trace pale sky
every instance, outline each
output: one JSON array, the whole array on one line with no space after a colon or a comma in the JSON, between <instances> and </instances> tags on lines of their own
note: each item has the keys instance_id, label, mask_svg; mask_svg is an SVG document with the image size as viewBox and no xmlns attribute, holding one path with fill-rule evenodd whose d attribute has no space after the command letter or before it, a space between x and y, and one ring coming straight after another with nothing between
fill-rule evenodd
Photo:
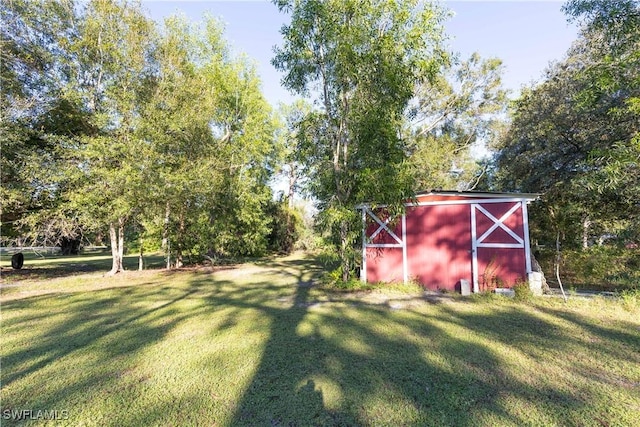
<instances>
[{"instance_id":1,"label":"pale sky","mask_svg":"<svg viewBox=\"0 0 640 427\"><path fill-rule=\"evenodd\" d=\"M496 1L474 0L442 2L456 14L445 25L452 49L461 53L463 58L478 50L482 57L499 57L505 66L503 77L504 86L513 92L512 97L516 96L520 87L533 81L541 79L543 71L550 62L560 60L577 36L577 27L567 23L565 15L560 11L563 1L540 0L534 1L500 0ZM263 92L270 103L275 106L279 102L290 103L296 97L280 86L281 74L276 71L270 63L273 53L273 46L281 44L280 27L289 21L271 2L255 0L235 1L206 0L196 1L148 1L143 1L143 6L154 20L161 22L165 17L178 12L184 13L190 21L200 21L206 12L220 18L226 25L225 37L236 53L243 52L257 63L263 86Z\"/></svg>"}]
</instances>

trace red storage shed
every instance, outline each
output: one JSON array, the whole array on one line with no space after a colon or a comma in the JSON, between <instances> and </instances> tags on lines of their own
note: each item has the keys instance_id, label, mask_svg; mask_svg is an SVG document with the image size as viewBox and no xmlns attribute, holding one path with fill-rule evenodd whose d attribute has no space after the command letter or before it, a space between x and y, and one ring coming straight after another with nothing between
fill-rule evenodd
<instances>
[{"instance_id":1,"label":"red storage shed","mask_svg":"<svg viewBox=\"0 0 640 427\"><path fill-rule=\"evenodd\" d=\"M415 202L405 203L404 213L394 218L389 217L384 207L359 206L363 221L363 235L361 279L365 282L406 282L411 279L415 279L429 289L459 291L465 282L476 292L499 287L512 287L516 282L527 280L531 269L531 260L527 214L527 204L539 196L535 194L525 194L482 192L454 192L435 191L417 194Z\"/></svg>"}]
</instances>

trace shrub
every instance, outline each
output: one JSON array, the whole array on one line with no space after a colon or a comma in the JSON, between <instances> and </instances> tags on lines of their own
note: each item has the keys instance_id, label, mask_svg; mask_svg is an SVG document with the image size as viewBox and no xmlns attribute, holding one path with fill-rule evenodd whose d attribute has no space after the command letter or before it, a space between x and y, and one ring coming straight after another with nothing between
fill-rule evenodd
<instances>
[{"instance_id":1,"label":"shrub","mask_svg":"<svg viewBox=\"0 0 640 427\"><path fill-rule=\"evenodd\" d=\"M528 302L533 298L533 294L527 282L518 281L512 288L515 294L514 297L515 301Z\"/></svg>"},{"instance_id":2,"label":"shrub","mask_svg":"<svg viewBox=\"0 0 640 427\"><path fill-rule=\"evenodd\" d=\"M360 282L362 281L354 275L346 282L342 280L342 271L341 267L339 267L325 274L322 280L322 287L327 290L353 292L365 290L370 290L374 288L372 284Z\"/></svg>"},{"instance_id":3,"label":"shrub","mask_svg":"<svg viewBox=\"0 0 640 427\"><path fill-rule=\"evenodd\" d=\"M631 289L640 289L640 250L606 246L595 246L585 250L563 250L561 256L560 275L564 284L569 287L580 289L619 291ZM556 252L552 249L543 249L536 256L548 281L555 282L554 261Z\"/></svg>"},{"instance_id":4,"label":"shrub","mask_svg":"<svg viewBox=\"0 0 640 427\"><path fill-rule=\"evenodd\" d=\"M267 239L269 251L281 254L288 254L292 252L297 241L300 235L300 230L302 222L302 214L297 210L288 207L286 201L272 201L267 205L266 212L271 217L271 229Z\"/></svg>"},{"instance_id":5,"label":"shrub","mask_svg":"<svg viewBox=\"0 0 640 427\"><path fill-rule=\"evenodd\" d=\"M619 293L619 297L620 297L623 308L628 311L631 312L640 310L640 288L637 289L625 290Z\"/></svg>"}]
</instances>

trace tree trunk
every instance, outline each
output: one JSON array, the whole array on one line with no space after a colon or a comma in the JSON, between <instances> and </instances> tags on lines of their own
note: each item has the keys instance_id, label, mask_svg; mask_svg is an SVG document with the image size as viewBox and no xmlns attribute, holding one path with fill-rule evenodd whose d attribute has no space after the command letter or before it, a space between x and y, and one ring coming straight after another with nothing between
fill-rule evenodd
<instances>
[{"instance_id":1,"label":"tree trunk","mask_svg":"<svg viewBox=\"0 0 640 427\"><path fill-rule=\"evenodd\" d=\"M144 269L143 247L143 241L142 237L140 237L139 242L140 246L139 257L138 270L141 271Z\"/></svg>"},{"instance_id":2,"label":"tree trunk","mask_svg":"<svg viewBox=\"0 0 640 427\"><path fill-rule=\"evenodd\" d=\"M297 181L297 174L295 168L293 164L290 164L289 174L288 195L288 206L290 209L293 208L293 201L296 183Z\"/></svg>"},{"instance_id":3,"label":"tree trunk","mask_svg":"<svg viewBox=\"0 0 640 427\"><path fill-rule=\"evenodd\" d=\"M591 219L587 216L586 215L583 219L582 226L582 249L584 250L588 249L588 244L589 232L591 224Z\"/></svg>"},{"instance_id":4,"label":"tree trunk","mask_svg":"<svg viewBox=\"0 0 640 427\"><path fill-rule=\"evenodd\" d=\"M178 233L176 241L176 256L175 267L180 269L183 265L183 260L182 241L184 236L185 226L184 212L180 212L178 228Z\"/></svg>"},{"instance_id":5,"label":"tree trunk","mask_svg":"<svg viewBox=\"0 0 640 427\"><path fill-rule=\"evenodd\" d=\"M118 243L116 229L113 223L109 223L109 235L112 257L112 268L108 275L112 275L118 273L118 252L117 241Z\"/></svg>"},{"instance_id":6,"label":"tree trunk","mask_svg":"<svg viewBox=\"0 0 640 427\"><path fill-rule=\"evenodd\" d=\"M104 237L102 234L102 232L98 231L96 236L94 240L94 244L97 246L103 246L104 244Z\"/></svg>"},{"instance_id":7,"label":"tree trunk","mask_svg":"<svg viewBox=\"0 0 640 427\"><path fill-rule=\"evenodd\" d=\"M350 266L348 242L348 221L343 220L340 225L340 255L342 270L342 279L345 283L350 279Z\"/></svg>"},{"instance_id":8,"label":"tree trunk","mask_svg":"<svg viewBox=\"0 0 640 427\"><path fill-rule=\"evenodd\" d=\"M166 269L169 270L170 270L171 266L170 247L170 240L167 240L167 244L166 249L167 253L166 264Z\"/></svg>"},{"instance_id":9,"label":"tree trunk","mask_svg":"<svg viewBox=\"0 0 640 427\"><path fill-rule=\"evenodd\" d=\"M119 271L124 271L123 263L124 249L124 233L125 219L121 217L118 221L118 229L119 233L118 240L118 253Z\"/></svg>"},{"instance_id":10,"label":"tree trunk","mask_svg":"<svg viewBox=\"0 0 640 427\"><path fill-rule=\"evenodd\" d=\"M170 206L168 201L166 205L163 230L161 248L166 250L167 249L168 241L169 230L170 214Z\"/></svg>"},{"instance_id":11,"label":"tree trunk","mask_svg":"<svg viewBox=\"0 0 640 427\"><path fill-rule=\"evenodd\" d=\"M117 229L115 223L111 222L109 225L109 234L112 256L112 269L108 273L108 275L114 275L124 270L123 265L124 236L125 218L119 218Z\"/></svg>"},{"instance_id":12,"label":"tree trunk","mask_svg":"<svg viewBox=\"0 0 640 427\"><path fill-rule=\"evenodd\" d=\"M567 302L567 298L563 288L562 282L560 276L561 251L560 250L560 234L558 231L556 239L556 251L555 270L556 278L558 282L564 301Z\"/></svg>"}]
</instances>

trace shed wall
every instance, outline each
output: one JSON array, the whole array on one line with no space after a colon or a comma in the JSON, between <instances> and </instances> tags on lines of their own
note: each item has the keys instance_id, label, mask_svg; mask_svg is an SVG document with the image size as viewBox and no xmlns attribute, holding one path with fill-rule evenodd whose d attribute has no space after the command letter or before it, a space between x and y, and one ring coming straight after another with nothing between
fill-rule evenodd
<instances>
[{"instance_id":1,"label":"shed wall","mask_svg":"<svg viewBox=\"0 0 640 427\"><path fill-rule=\"evenodd\" d=\"M409 279L415 279L429 289L459 291L461 279L473 283L473 247L476 251L477 283L481 291L498 286L511 286L518 281L526 278L526 252L524 243L528 238L525 225L523 206L526 202L514 199L502 201L494 198L484 203L476 198L471 204L468 198L437 195L433 197L421 196L418 200L420 206L408 205L406 209L406 226L405 241L407 256L407 271ZM366 258L366 279L370 282L401 282L403 278L403 249L398 247L367 247L364 251ZM398 243L390 234L383 230L378 232L373 243L385 245ZM403 236L402 223L397 220L389 222L388 227L397 236ZM365 231L368 237L380 227L373 223ZM472 232L472 222L476 225ZM382 215L383 221L387 219Z\"/></svg>"}]
</instances>

